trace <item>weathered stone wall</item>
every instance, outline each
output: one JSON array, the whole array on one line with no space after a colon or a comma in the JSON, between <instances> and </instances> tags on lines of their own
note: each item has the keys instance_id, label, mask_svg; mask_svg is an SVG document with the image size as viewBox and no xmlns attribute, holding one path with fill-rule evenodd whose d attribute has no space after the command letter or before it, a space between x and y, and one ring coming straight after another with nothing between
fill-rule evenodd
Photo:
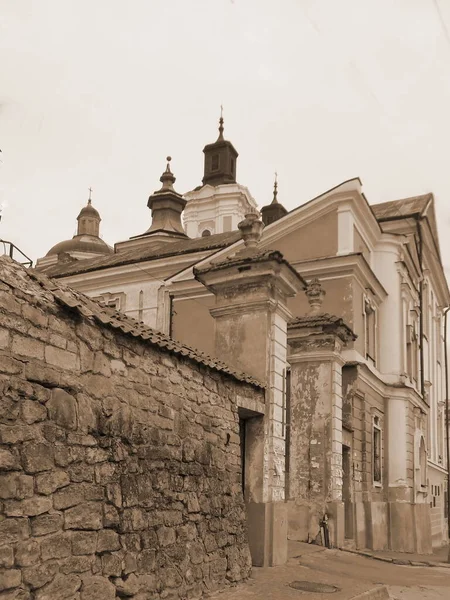
<instances>
[{"instance_id":1,"label":"weathered stone wall","mask_svg":"<svg viewBox=\"0 0 450 600\"><path fill-rule=\"evenodd\" d=\"M246 535L245 514L240 481L241 475L237 395L263 400L262 391L188 359L179 358L145 342L92 323L85 318L58 306L49 292L44 292L36 282L21 282L22 292L0 282L0 591L1 600L13 600L107 600L122 596L141 600L153 598L192 598L248 576L251 564Z\"/></svg>"}]
</instances>

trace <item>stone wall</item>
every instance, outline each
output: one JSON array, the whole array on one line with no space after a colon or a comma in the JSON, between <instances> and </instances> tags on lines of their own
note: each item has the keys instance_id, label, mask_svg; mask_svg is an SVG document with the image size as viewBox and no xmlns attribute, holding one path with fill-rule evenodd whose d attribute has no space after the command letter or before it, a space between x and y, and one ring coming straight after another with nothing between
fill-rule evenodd
<instances>
[{"instance_id":1,"label":"stone wall","mask_svg":"<svg viewBox=\"0 0 450 600\"><path fill-rule=\"evenodd\" d=\"M144 341L97 325L89 319L58 305L51 293L20 271L17 288L5 274L13 263L0 264L0 293L0 599L5 600L107 600L122 596L141 600L155 598L195 598L207 591L247 578L251 563L246 534L244 502L242 497L237 396L263 401L263 390L186 358L178 357Z\"/></svg>"}]
</instances>

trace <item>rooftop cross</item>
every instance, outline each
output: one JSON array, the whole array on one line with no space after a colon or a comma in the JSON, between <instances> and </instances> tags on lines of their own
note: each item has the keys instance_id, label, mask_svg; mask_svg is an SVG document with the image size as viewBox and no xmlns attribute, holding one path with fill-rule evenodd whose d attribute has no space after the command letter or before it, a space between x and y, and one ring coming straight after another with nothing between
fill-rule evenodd
<instances>
[{"instance_id":1,"label":"rooftop cross","mask_svg":"<svg viewBox=\"0 0 450 600\"><path fill-rule=\"evenodd\" d=\"M91 187L88 188L89 192L88 204L91 204L91 197L92 191L93 191Z\"/></svg>"}]
</instances>

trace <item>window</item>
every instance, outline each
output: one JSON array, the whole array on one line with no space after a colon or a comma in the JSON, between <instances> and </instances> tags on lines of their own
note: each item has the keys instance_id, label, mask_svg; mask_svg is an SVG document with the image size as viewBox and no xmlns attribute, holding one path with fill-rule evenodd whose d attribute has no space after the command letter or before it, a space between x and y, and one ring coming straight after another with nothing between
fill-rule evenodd
<instances>
[{"instance_id":1,"label":"window","mask_svg":"<svg viewBox=\"0 0 450 600\"><path fill-rule=\"evenodd\" d=\"M436 318L436 334L435 332L436 340L436 357L439 363L442 359L442 348L443 344L442 339L442 324L441 317L439 314Z\"/></svg>"},{"instance_id":2,"label":"window","mask_svg":"<svg viewBox=\"0 0 450 600\"><path fill-rule=\"evenodd\" d=\"M430 333L430 298L429 287L428 283L424 283L423 287L422 296L423 323L423 331L425 336L429 339Z\"/></svg>"},{"instance_id":3,"label":"window","mask_svg":"<svg viewBox=\"0 0 450 600\"><path fill-rule=\"evenodd\" d=\"M235 163L235 162L234 158L230 158L230 170L232 175L234 175Z\"/></svg>"},{"instance_id":4,"label":"window","mask_svg":"<svg viewBox=\"0 0 450 600\"><path fill-rule=\"evenodd\" d=\"M211 234L210 230L206 229L202 232L201 237L206 237L211 235Z\"/></svg>"},{"instance_id":5,"label":"window","mask_svg":"<svg viewBox=\"0 0 450 600\"><path fill-rule=\"evenodd\" d=\"M427 481L426 478L426 474L427 454L424 439L422 435L420 442L419 453L420 477L420 483L422 488L426 488Z\"/></svg>"},{"instance_id":6,"label":"window","mask_svg":"<svg viewBox=\"0 0 450 600\"><path fill-rule=\"evenodd\" d=\"M373 480L375 484L381 484L382 480L382 463L381 459L382 449L382 443L380 421L379 417L374 417L373 430Z\"/></svg>"},{"instance_id":7,"label":"window","mask_svg":"<svg viewBox=\"0 0 450 600\"><path fill-rule=\"evenodd\" d=\"M216 171L219 170L220 159L219 154L213 154L211 160L211 169L212 171Z\"/></svg>"},{"instance_id":8,"label":"window","mask_svg":"<svg viewBox=\"0 0 450 600\"><path fill-rule=\"evenodd\" d=\"M406 330L406 340L407 362L407 372L409 377L411 381L417 381L418 377L418 345L417 324L416 323L407 325Z\"/></svg>"},{"instance_id":9,"label":"window","mask_svg":"<svg viewBox=\"0 0 450 600\"><path fill-rule=\"evenodd\" d=\"M125 309L125 293L105 293L100 296L94 297L93 296L93 300L97 301L100 305L106 308L111 308L118 311Z\"/></svg>"},{"instance_id":10,"label":"window","mask_svg":"<svg viewBox=\"0 0 450 600\"><path fill-rule=\"evenodd\" d=\"M365 332L365 349L366 359L371 360L375 365L376 361L376 313L375 308L371 302L367 298L364 302L364 310Z\"/></svg>"}]
</instances>

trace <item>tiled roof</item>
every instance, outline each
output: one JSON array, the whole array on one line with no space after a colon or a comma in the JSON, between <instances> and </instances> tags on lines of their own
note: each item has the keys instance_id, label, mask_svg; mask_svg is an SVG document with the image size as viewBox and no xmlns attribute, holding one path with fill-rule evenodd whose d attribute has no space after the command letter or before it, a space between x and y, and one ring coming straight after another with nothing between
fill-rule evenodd
<instances>
[{"instance_id":1,"label":"tiled roof","mask_svg":"<svg viewBox=\"0 0 450 600\"><path fill-rule=\"evenodd\" d=\"M342 318L328 313L321 313L319 314L311 314L293 318L288 322L288 330L299 326L307 328L320 327L325 330L335 329L339 329L343 332L344 336L354 341L358 337Z\"/></svg>"},{"instance_id":2,"label":"tiled roof","mask_svg":"<svg viewBox=\"0 0 450 600\"><path fill-rule=\"evenodd\" d=\"M65 307L76 311L86 318L93 320L101 326L109 327L115 330L138 339L172 354L183 356L214 370L231 376L237 380L245 382L261 388L266 387L260 382L246 374L232 369L220 361L201 352L184 345L132 318L109 307L103 307L95 301L64 284L51 279L34 269L26 269L8 257L0 257L0 279L11 287L23 290L28 284L24 280L28 276L32 281L28 280L29 287L33 288L33 282L37 282L45 292L51 293L54 301Z\"/></svg>"},{"instance_id":3,"label":"tiled roof","mask_svg":"<svg viewBox=\"0 0 450 600\"><path fill-rule=\"evenodd\" d=\"M404 199L396 200L373 205L371 207L375 215L378 220L387 220L399 217L406 217L419 214L425 209L432 196L430 193L425 195L417 196Z\"/></svg>"},{"instance_id":4,"label":"tiled roof","mask_svg":"<svg viewBox=\"0 0 450 600\"><path fill-rule=\"evenodd\" d=\"M282 253L276 250L266 250L249 253L244 249L243 251L218 262L213 261L204 267L196 268L194 266L194 275L206 273L210 271L215 271L233 266L247 265L248 263L263 262L270 260L274 260L280 264L285 264L300 281L301 281L305 288L307 284L303 277L296 271L288 261L284 258Z\"/></svg>"},{"instance_id":5,"label":"tiled roof","mask_svg":"<svg viewBox=\"0 0 450 600\"><path fill-rule=\"evenodd\" d=\"M68 263L58 263L44 271L49 277L61 277L89 272L119 266L164 258L167 257L198 252L210 251L212 252L228 246L239 240L241 236L239 231L233 231L220 234L216 234L209 236L166 243L158 248L141 247L125 251L121 251L109 256L98 258L81 260Z\"/></svg>"}]
</instances>

